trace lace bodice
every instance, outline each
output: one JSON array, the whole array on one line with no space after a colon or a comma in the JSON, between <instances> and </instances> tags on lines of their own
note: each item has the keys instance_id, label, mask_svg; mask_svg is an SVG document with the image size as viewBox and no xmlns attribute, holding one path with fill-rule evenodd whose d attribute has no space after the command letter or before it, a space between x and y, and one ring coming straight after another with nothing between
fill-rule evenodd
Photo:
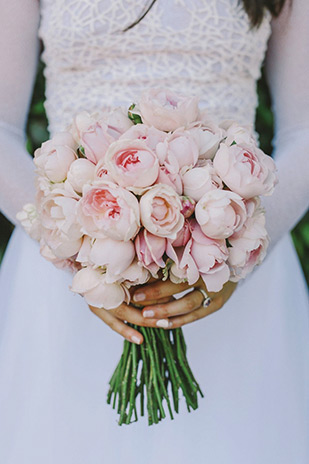
<instances>
[{"instance_id":1,"label":"lace bodice","mask_svg":"<svg viewBox=\"0 0 309 464\"><path fill-rule=\"evenodd\" d=\"M41 23L39 33L44 43L43 59L46 64L47 89L45 102L51 133L59 130L69 123L73 115L81 109L94 110L102 106L118 104L128 106L140 93L143 88L151 86L165 86L184 93L199 96L214 118L222 119L233 118L244 124L253 123L257 101L256 86L270 33L270 14L266 15L260 28L249 31L250 24L249 19L238 0L159 0L139 24L126 32L121 32L139 16L146 1L123 0L41 0Z\"/></svg>"}]
</instances>

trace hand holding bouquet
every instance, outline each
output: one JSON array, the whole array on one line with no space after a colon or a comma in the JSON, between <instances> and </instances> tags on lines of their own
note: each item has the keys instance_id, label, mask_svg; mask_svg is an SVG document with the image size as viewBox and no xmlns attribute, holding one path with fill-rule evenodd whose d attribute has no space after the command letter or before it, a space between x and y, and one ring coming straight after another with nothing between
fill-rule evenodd
<instances>
[{"instance_id":1,"label":"hand holding bouquet","mask_svg":"<svg viewBox=\"0 0 309 464\"><path fill-rule=\"evenodd\" d=\"M69 268L74 274L71 290L84 296L89 305L99 308L111 309L130 302L132 287L144 284L152 278L193 285L202 278L209 292L218 292L227 281L237 282L253 270L264 258L268 243L264 212L260 205L259 195L271 195L276 182L274 161L259 149L250 130L231 121L224 121L218 125L199 109L197 99L177 95L167 90L152 89L144 92L139 102L127 111L117 108L92 114L85 112L78 114L67 132L57 134L34 153L37 172L37 192L36 205L27 205L18 217L30 235L40 241L42 255L60 268ZM121 359L111 379L108 399L120 415L119 424L128 423L137 418L137 397L140 396L140 414L144 415L144 399L146 395L149 425L165 417L165 404L171 417L179 410L179 389L183 392L189 410L197 408L197 395L201 392L187 361L186 347L181 329L169 330L135 327L142 332L146 342L139 346L126 341Z\"/></svg>"}]
</instances>

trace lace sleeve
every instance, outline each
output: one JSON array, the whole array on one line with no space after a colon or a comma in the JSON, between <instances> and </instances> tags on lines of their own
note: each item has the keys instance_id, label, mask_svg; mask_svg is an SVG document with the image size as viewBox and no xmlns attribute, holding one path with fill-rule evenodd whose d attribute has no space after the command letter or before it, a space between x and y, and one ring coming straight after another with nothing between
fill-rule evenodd
<instances>
[{"instance_id":1,"label":"lace sleeve","mask_svg":"<svg viewBox=\"0 0 309 464\"><path fill-rule=\"evenodd\" d=\"M273 247L284 234L293 228L305 212L308 206L309 194L309 87L308 83L309 75L309 2L305 0L293 0L291 9L287 0L285 6L279 17L272 21L272 32L266 58L266 71L271 93L275 118L274 155L278 168L279 182L272 197L265 198L264 205L266 209L267 225Z\"/></svg>"},{"instance_id":2,"label":"lace sleeve","mask_svg":"<svg viewBox=\"0 0 309 464\"><path fill-rule=\"evenodd\" d=\"M25 126L36 69L38 53L38 42L37 33L39 21L39 0L0 0L1 17L0 40L0 61L1 65L0 86L0 159L1 163L0 176L0 209L12 222L16 223L15 216L25 202L34 202L34 168L32 160L25 148Z\"/></svg>"}]
</instances>

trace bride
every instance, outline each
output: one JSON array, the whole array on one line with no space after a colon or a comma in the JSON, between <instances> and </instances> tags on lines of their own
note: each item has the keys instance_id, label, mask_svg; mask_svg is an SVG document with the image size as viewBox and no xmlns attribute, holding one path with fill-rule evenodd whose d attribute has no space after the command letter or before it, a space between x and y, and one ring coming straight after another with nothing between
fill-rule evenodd
<instances>
[{"instance_id":1,"label":"bride","mask_svg":"<svg viewBox=\"0 0 309 464\"><path fill-rule=\"evenodd\" d=\"M242 124L253 124L257 102L256 83L265 57L275 116L274 155L277 161L279 181L275 194L264 202L271 245L267 259L249 278L237 287L229 282L207 308L201 309L201 292L195 292L174 302L161 301L184 288L162 283L150 284L137 294L139 301L154 303L141 313L129 306L113 311L89 309L84 300L69 290L71 276L58 270L40 256L38 246L18 226L14 231L1 268L0 289L0 464L53 464L152 463L273 464L309 463L309 375L309 332L308 301L303 276L288 233L305 211L308 199L309 117L308 65L309 61L309 6L307 0L250 0L159 0L155 1L115 0L1 0L0 58L1 62L0 101L1 208L12 222L24 203L34 201L33 162L26 152L24 131L38 57L38 37L43 40L46 69L46 108L51 135L64 128L80 109L94 110L101 105L130 105L146 86L165 86L186 94L197 94L214 119L236 119ZM187 415L184 406L174 421L165 420L160 425L148 428L143 420L126 427L117 425L115 412L106 403L107 383L121 353L121 339L115 331L136 343L142 342L139 332L128 329L123 320L135 320L140 325L184 325L190 362L206 394L197 411ZM106 323L101 325L94 313Z\"/></svg>"}]
</instances>

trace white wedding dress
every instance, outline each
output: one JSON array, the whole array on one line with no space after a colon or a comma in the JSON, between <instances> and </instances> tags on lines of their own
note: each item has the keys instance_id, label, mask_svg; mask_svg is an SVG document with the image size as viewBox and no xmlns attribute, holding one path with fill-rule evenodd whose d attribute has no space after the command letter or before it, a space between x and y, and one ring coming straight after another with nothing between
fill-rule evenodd
<instances>
[{"instance_id":1,"label":"white wedding dress","mask_svg":"<svg viewBox=\"0 0 309 464\"><path fill-rule=\"evenodd\" d=\"M158 0L140 24L125 33L121 31L138 17L145 2L131 0L42 0L39 36L44 40L47 84L46 107L51 133L64 127L76 111L84 108L90 111L101 105L130 104L145 86L166 86L185 93L199 95L214 118L233 118L244 124L253 124L257 100L256 83L267 48L267 66L276 119L275 151L280 182L276 194L265 202L272 245L268 258L237 290L223 308L212 316L185 327L190 363L205 393L198 410L188 414L183 401L180 414L172 421L167 419L156 426L148 427L143 419L129 426L118 427L116 413L106 402L108 382L122 350L122 339L92 314L81 297L70 292L71 276L55 268L40 256L38 246L18 226L14 231L2 265L0 286L0 464L143 464L205 464L304 464L309 462L309 331L308 300L302 272L288 232L307 208L308 189L305 171L309 156L309 94L307 85L309 56L308 0L295 0L292 12L286 6L279 19L273 22L267 13L260 28L249 31L249 20L237 0ZM37 59L38 0L11 0L1 3L0 60L1 64L0 99L1 207L12 221L21 204L33 198L33 165L24 148L22 137Z\"/></svg>"}]
</instances>

